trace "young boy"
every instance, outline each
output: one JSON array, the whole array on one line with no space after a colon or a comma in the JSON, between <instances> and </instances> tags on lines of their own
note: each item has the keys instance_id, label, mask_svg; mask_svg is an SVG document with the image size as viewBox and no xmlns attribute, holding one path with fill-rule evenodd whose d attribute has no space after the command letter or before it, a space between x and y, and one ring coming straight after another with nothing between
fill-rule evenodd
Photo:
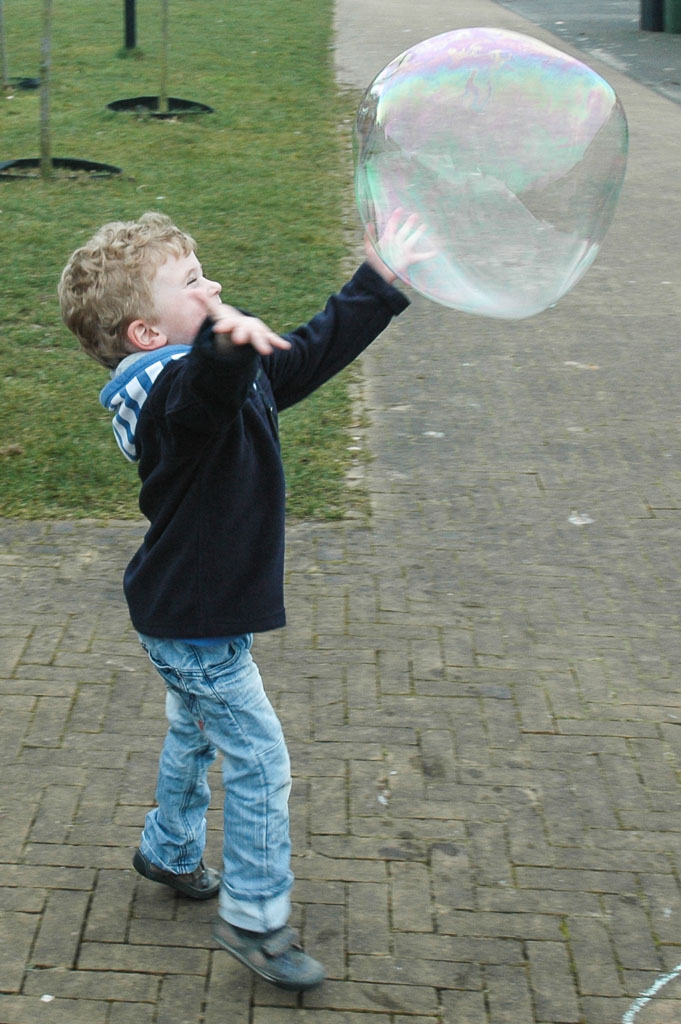
<instances>
[{"instance_id":1,"label":"young boy","mask_svg":"<svg viewBox=\"0 0 681 1024\"><path fill-rule=\"evenodd\" d=\"M253 634L285 625L283 593L285 491L277 428L277 413L302 399L352 361L409 303L392 285L395 277L366 240L367 260L320 314L282 339L263 323L220 301L221 286L205 277L192 239L162 214L148 213L135 222L108 223L71 256L58 285L63 318L88 353L113 372L99 399L114 414L113 429L124 456L138 464L141 481L140 508L150 522L144 541L125 571L124 588L133 624L148 655L165 682L168 730L160 758L155 807L148 814L133 864L140 874L198 900L220 895L215 937L218 943L268 982L291 990L308 989L324 980L324 967L302 950L288 923L292 883L288 813L291 768L282 731L250 652ZM209 791L206 775L219 750L223 758L224 838L222 875L203 864ZM420 229L398 212L390 219L381 243L397 247L404 267L425 257L416 255Z\"/></svg>"}]
</instances>

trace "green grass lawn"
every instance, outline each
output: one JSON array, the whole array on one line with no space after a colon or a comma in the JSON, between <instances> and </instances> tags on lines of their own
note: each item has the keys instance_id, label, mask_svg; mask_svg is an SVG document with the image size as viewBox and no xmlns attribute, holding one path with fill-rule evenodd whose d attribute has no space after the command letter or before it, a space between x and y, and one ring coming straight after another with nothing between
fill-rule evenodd
<instances>
[{"instance_id":1,"label":"green grass lawn","mask_svg":"<svg viewBox=\"0 0 681 1024\"><path fill-rule=\"evenodd\" d=\"M109 414L99 407L98 396L108 372L84 355L61 323L56 295L58 277L70 253L107 220L135 218L148 209L162 210L196 238L207 275L222 282L225 300L253 311L280 332L307 320L342 282L347 203L352 171L347 132L338 129L353 114L354 97L339 96L333 83L332 0L198 0L170 3L169 95L210 105L216 112L171 121L107 111L107 102L160 92L160 5L152 0L137 4L137 56L123 51L123 4L72 0L54 5L51 117L53 156L99 161L123 168L120 177L0 181L0 233L3 243L3 269L0 287L0 515L26 518L137 517L137 474L115 448ZM350 499L344 488L350 409L346 377L340 377L283 418L282 434L290 496L290 516L341 516ZM4 0L5 30L10 77L35 76L39 73L42 5L36 0ZM0 90L0 160L39 156L39 93Z\"/></svg>"}]
</instances>

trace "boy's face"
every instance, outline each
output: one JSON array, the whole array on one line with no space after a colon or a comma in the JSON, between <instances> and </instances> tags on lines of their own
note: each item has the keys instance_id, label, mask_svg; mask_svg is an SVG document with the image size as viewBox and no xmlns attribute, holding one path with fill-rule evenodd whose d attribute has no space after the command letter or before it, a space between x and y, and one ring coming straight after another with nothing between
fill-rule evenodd
<instances>
[{"instance_id":1,"label":"boy's face","mask_svg":"<svg viewBox=\"0 0 681 1024\"><path fill-rule=\"evenodd\" d=\"M158 269L152 283L152 290L157 317L154 327L166 339L165 344L191 344L207 314L204 297L220 295L222 285L206 278L194 252L186 257L170 256Z\"/></svg>"}]
</instances>

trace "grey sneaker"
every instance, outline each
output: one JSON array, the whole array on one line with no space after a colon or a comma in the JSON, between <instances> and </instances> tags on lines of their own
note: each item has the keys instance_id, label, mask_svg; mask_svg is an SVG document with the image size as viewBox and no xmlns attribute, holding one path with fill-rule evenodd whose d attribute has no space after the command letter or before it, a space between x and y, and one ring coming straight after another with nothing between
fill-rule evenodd
<instances>
[{"instance_id":1,"label":"grey sneaker","mask_svg":"<svg viewBox=\"0 0 681 1024\"><path fill-rule=\"evenodd\" d=\"M221 918L217 918L214 927L214 938L222 947L262 978L277 987L291 991L307 990L320 984L325 979L325 971L322 965L304 952L299 944L296 931L288 926L265 933L258 933L244 930L231 925Z\"/></svg>"},{"instance_id":2,"label":"grey sneaker","mask_svg":"<svg viewBox=\"0 0 681 1024\"><path fill-rule=\"evenodd\" d=\"M186 874L176 874L157 867L137 849L133 857L133 866L138 873L150 880L164 884L191 898L199 900L209 899L217 895L220 888L220 874L213 869L205 867L202 860L193 872Z\"/></svg>"}]
</instances>

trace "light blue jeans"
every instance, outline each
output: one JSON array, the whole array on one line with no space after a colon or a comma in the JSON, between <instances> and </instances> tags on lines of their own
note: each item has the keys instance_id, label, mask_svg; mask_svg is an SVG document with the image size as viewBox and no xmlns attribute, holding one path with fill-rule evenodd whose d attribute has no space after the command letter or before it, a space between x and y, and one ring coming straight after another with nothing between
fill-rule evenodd
<instances>
[{"instance_id":1,"label":"light blue jeans","mask_svg":"<svg viewBox=\"0 0 681 1024\"><path fill-rule=\"evenodd\" d=\"M220 751L223 757L224 811L223 867L218 914L234 926L258 932L279 928L288 921L293 877L290 867L288 799L291 786L290 763L281 725L265 693L260 673L251 656L251 634L207 642L169 640L140 634L140 641L167 686L166 710L169 726L160 757L156 796L157 806L147 814L140 847L144 855L156 865L173 873L193 872L202 858L206 835L206 812L211 798L206 773Z\"/></svg>"}]
</instances>

